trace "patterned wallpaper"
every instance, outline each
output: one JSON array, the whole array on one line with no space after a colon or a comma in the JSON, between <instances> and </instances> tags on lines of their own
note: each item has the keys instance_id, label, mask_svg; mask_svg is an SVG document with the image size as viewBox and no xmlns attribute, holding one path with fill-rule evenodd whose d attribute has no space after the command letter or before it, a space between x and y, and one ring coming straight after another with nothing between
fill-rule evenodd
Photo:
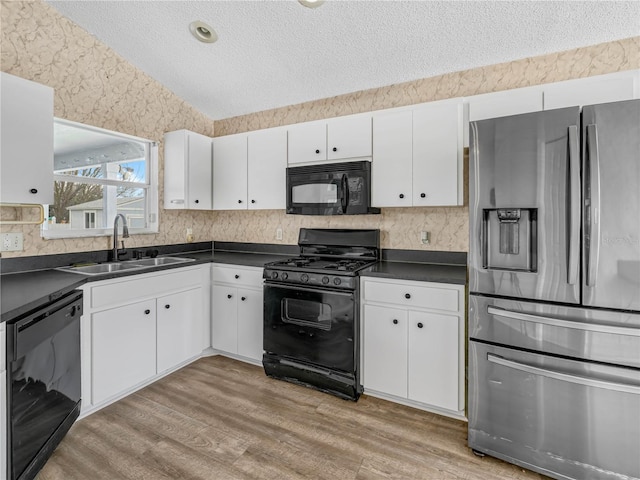
<instances>
[{"instance_id":1,"label":"patterned wallpaper","mask_svg":"<svg viewBox=\"0 0 640 480\"><path fill-rule=\"evenodd\" d=\"M442 99L490 92L626 70L640 67L640 37L424 79L247 115L214 122L116 54L106 46L42 1L13 1L1 0L1 70L51 86L55 89L55 116L155 140L160 143L160 185L163 181L162 137L165 132L183 128L209 135L221 135ZM314 217L285 215L284 210L204 212L160 210L160 233L153 235L136 235L129 239L128 247L184 242L186 227L192 227L196 241L212 240L275 243L276 228L283 228L283 243L296 244L299 227L344 228L381 228L383 248L393 248L468 251L468 210L467 206L442 208L387 208L379 215L344 217ZM111 248L108 236L79 239L42 240L37 226L17 227L3 226L1 231L23 231L25 238L25 252L3 253L3 256L37 255ZM432 236L431 245L422 245L419 240L420 230L429 230ZM9 218L15 213L2 208L1 218Z\"/></svg>"}]
</instances>

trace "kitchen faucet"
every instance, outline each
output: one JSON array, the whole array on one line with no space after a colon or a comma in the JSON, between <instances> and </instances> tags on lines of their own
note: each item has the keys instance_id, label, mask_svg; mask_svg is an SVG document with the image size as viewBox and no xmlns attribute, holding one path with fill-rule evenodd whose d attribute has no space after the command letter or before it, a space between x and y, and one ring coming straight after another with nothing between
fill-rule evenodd
<instances>
[{"instance_id":1,"label":"kitchen faucet","mask_svg":"<svg viewBox=\"0 0 640 480\"><path fill-rule=\"evenodd\" d=\"M128 225L125 216L122 214L116 214L114 221L113 246L112 257L112 261L119 261L119 254L127 252L121 252L118 248L118 219L121 218L123 223L122 230L122 238L129 238ZM124 241L122 241L122 250L125 250L124 245Z\"/></svg>"}]
</instances>

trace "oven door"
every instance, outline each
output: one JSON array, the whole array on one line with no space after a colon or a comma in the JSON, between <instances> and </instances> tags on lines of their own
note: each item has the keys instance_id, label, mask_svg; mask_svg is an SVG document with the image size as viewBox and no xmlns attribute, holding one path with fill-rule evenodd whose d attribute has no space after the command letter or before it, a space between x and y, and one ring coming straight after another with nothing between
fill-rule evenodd
<instances>
[{"instance_id":1,"label":"oven door","mask_svg":"<svg viewBox=\"0 0 640 480\"><path fill-rule=\"evenodd\" d=\"M298 286L265 284L264 289L264 349L266 353L295 360L299 360L330 369L353 373L355 370L357 349L356 306L355 293L328 289Z\"/></svg>"}]
</instances>

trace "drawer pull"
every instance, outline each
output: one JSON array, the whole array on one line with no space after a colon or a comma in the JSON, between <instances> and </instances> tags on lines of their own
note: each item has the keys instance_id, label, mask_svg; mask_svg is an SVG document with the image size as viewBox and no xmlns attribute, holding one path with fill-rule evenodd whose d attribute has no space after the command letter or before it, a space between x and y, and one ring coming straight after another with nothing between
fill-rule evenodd
<instances>
[{"instance_id":1,"label":"drawer pull","mask_svg":"<svg viewBox=\"0 0 640 480\"><path fill-rule=\"evenodd\" d=\"M424 323L419 322L417 325L418 328L422 329L424 325L422 324Z\"/></svg>"},{"instance_id":2,"label":"drawer pull","mask_svg":"<svg viewBox=\"0 0 640 480\"><path fill-rule=\"evenodd\" d=\"M151 311L148 309L147 309L143 312L147 315L149 315Z\"/></svg>"},{"instance_id":3,"label":"drawer pull","mask_svg":"<svg viewBox=\"0 0 640 480\"><path fill-rule=\"evenodd\" d=\"M240 277L237 273L235 276L235 279L239 279Z\"/></svg>"},{"instance_id":4,"label":"drawer pull","mask_svg":"<svg viewBox=\"0 0 640 480\"><path fill-rule=\"evenodd\" d=\"M506 359L488 352L487 359L489 362L501 365L506 367L525 372L530 374L543 376L554 379L590 387L594 387L640 395L640 387L626 384L608 381L560 372L542 368Z\"/></svg>"},{"instance_id":5,"label":"drawer pull","mask_svg":"<svg viewBox=\"0 0 640 480\"><path fill-rule=\"evenodd\" d=\"M227 296L228 299L231 299L232 297L231 293L230 295L229 293Z\"/></svg>"},{"instance_id":6,"label":"drawer pull","mask_svg":"<svg viewBox=\"0 0 640 480\"><path fill-rule=\"evenodd\" d=\"M165 307L165 309L170 309L170 305L168 304L166 304Z\"/></svg>"},{"instance_id":7,"label":"drawer pull","mask_svg":"<svg viewBox=\"0 0 640 480\"><path fill-rule=\"evenodd\" d=\"M405 297L406 299L410 299L411 298L411 294L407 293L406 292Z\"/></svg>"},{"instance_id":8,"label":"drawer pull","mask_svg":"<svg viewBox=\"0 0 640 480\"><path fill-rule=\"evenodd\" d=\"M241 296L241 301L245 301L246 299L247 298L243 296L242 298Z\"/></svg>"},{"instance_id":9,"label":"drawer pull","mask_svg":"<svg viewBox=\"0 0 640 480\"><path fill-rule=\"evenodd\" d=\"M397 325L398 324L398 320L397 319L393 319L393 324Z\"/></svg>"}]
</instances>

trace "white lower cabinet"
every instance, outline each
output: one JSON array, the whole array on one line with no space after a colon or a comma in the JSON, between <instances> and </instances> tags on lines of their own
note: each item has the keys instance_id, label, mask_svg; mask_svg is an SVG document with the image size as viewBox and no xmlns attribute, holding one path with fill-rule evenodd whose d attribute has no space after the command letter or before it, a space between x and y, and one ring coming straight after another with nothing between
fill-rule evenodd
<instances>
[{"instance_id":1,"label":"white lower cabinet","mask_svg":"<svg viewBox=\"0 0 640 480\"><path fill-rule=\"evenodd\" d=\"M211 345L205 339L209 338L208 314L209 296L204 294L209 284L209 265L201 265L89 283L84 286L84 312L81 325L82 345L82 384L83 414L103 406L143 386L159 376L201 355L204 349Z\"/></svg>"},{"instance_id":2,"label":"white lower cabinet","mask_svg":"<svg viewBox=\"0 0 640 480\"><path fill-rule=\"evenodd\" d=\"M262 269L249 267L213 265L212 270L212 347L222 353L247 359L255 363L260 363L262 359L263 347L263 308Z\"/></svg>"},{"instance_id":3,"label":"white lower cabinet","mask_svg":"<svg viewBox=\"0 0 640 480\"><path fill-rule=\"evenodd\" d=\"M92 341L92 396L94 404L98 404L156 375L156 301L150 300L93 314L91 319Z\"/></svg>"},{"instance_id":4,"label":"white lower cabinet","mask_svg":"<svg viewBox=\"0 0 640 480\"><path fill-rule=\"evenodd\" d=\"M459 418L464 416L464 286L385 279L370 279L365 277L362 281L363 303L362 314L362 361L363 383L366 393ZM430 306L429 298L434 300Z\"/></svg>"}]
</instances>

